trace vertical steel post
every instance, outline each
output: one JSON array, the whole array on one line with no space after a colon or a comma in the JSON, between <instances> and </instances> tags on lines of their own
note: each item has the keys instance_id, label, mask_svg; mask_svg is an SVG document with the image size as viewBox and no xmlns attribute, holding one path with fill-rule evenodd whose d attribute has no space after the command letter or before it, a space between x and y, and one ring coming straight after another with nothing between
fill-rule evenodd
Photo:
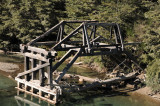
<instances>
[{"instance_id":1,"label":"vertical steel post","mask_svg":"<svg viewBox=\"0 0 160 106\"><path fill-rule=\"evenodd\" d=\"M83 29L84 27L84 31L87 43L88 47L88 53L92 52L91 51L91 48L88 35L87 30L87 28L85 24L84 25Z\"/></svg>"},{"instance_id":2,"label":"vertical steel post","mask_svg":"<svg viewBox=\"0 0 160 106\"><path fill-rule=\"evenodd\" d=\"M60 35L60 42L63 38L64 30L64 23L62 23L61 27L60 25L61 30Z\"/></svg>"}]
</instances>

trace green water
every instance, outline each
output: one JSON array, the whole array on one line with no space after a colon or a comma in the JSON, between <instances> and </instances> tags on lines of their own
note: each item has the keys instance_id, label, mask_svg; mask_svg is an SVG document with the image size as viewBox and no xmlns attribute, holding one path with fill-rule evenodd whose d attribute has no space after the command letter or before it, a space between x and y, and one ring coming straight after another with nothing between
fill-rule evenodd
<instances>
[{"instance_id":1,"label":"green water","mask_svg":"<svg viewBox=\"0 0 160 106\"><path fill-rule=\"evenodd\" d=\"M11 105L16 104L14 97L16 94L15 85L16 87L16 82L2 75L0 75L0 106L13 106Z\"/></svg>"},{"instance_id":2,"label":"green water","mask_svg":"<svg viewBox=\"0 0 160 106\"><path fill-rule=\"evenodd\" d=\"M154 101L153 101L146 97L140 95L134 94L122 93L110 91L100 90L97 90L93 91L89 91L81 93L67 94L62 97L62 103L56 104L59 106L160 106L160 104ZM0 74L0 106L40 106L47 106L48 104L49 103L42 101L40 103L38 98L33 98L33 100L31 100L31 96L29 95L28 94L25 98L23 93L22 93L18 96L16 96L16 88L15 90L16 83L15 81L4 76ZM73 73L87 76L91 76L96 77L97 73L93 71L86 68L74 67L73 66L70 70L71 73ZM20 59L20 61L17 57L15 58L13 57L11 58L7 56L5 57L4 55L3 58L0 54L0 61L10 62L14 62L14 58L16 62L16 63L23 60ZM60 71L65 65L65 64L61 66Z\"/></svg>"}]
</instances>

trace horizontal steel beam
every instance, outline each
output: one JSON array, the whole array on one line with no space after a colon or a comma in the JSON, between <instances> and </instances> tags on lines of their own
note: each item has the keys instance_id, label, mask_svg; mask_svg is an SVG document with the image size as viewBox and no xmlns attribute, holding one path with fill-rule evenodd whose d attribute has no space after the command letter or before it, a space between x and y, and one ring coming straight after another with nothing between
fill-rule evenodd
<instances>
[{"instance_id":1,"label":"horizontal steel beam","mask_svg":"<svg viewBox=\"0 0 160 106\"><path fill-rule=\"evenodd\" d=\"M86 23L86 25L90 25L99 26L115 26L117 24L115 23L101 23L95 22L97 23Z\"/></svg>"},{"instance_id":2,"label":"horizontal steel beam","mask_svg":"<svg viewBox=\"0 0 160 106\"><path fill-rule=\"evenodd\" d=\"M64 21L62 22L69 23L77 23L90 22L99 22L95 20L82 20L84 21L76 20L72 20L70 21Z\"/></svg>"}]
</instances>

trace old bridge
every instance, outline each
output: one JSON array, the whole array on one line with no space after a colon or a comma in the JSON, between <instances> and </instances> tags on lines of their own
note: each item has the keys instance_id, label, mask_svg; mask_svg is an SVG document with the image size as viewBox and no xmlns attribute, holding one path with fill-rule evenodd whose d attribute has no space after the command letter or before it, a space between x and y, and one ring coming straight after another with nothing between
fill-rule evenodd
<instances>
[{"instance_id":1,"label":"old bridge","mask_svg":"<svg viewBox=\"0 0 160 106\"><path fill-rule=\"evenodd\" d=\"M80 86L76 85L72 87L64 84L61 80L66 74L68 70L76 60L78 57L83 56L107 55L111 55L115 54L118 55L123 53L127 55L127 56L134 64L138 65L136 61L125 49L125 45L130 45L134 44L132 43L123 44L123 38L120 31L119 25L115 23L100 23L96 21L62 21L56 25L40 36L34 39L25 45L20 45L21 52L24 54L24 72L18 74L16 78L17 84L17 89L19 90L40 98L54 104L57 103L58 96L62 95L62 91L66 89L68 92L73 91L79 91L98 86L116 81L124 80L131 77L136 75L132 73L122 77L116 77L111 79L98 81L87 78L81 76L84 80L92 82L84 86ZM58 72L58 76L53 76L54 71L69 57L73 57L72 58L61 72ZM66 51L66 54L60 59L53 64L59 51ZM127 63L123 61L122 64L125 64L127 67L131 67Z\"/></svg>"}]
</instances>

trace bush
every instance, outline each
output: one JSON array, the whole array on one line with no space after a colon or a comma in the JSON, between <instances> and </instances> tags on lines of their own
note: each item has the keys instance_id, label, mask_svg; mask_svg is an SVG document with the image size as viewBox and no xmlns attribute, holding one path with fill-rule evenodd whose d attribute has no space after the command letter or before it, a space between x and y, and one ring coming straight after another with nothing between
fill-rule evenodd
<instances>
[{"instance_id":1,"label":"bush","mask_svg":"<svg viewBox=\"0 0 160 106\"><path fill-rule=\"evenodd\" d=\"M147 68L147 85L151 87L154 92L160 91L160 59L156 59L150 63Z\"/></svg>"}]
</instances>

